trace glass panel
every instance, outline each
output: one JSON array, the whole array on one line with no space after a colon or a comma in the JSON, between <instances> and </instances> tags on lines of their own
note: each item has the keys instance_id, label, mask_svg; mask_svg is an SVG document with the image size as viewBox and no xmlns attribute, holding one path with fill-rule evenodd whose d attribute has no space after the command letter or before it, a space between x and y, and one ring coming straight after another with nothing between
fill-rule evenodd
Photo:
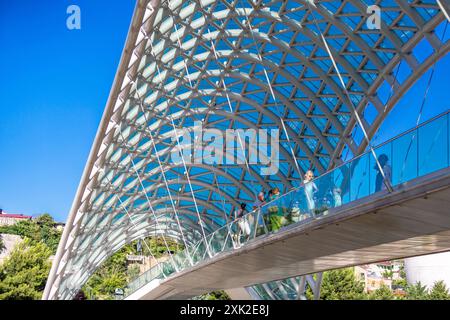
<instances>
[{"instance_id":1,"label":"glass panel","mask_svg":"<svg viewBox=\"0 0 450 320\"><path fill-rule=\"evenodd\" d=\"M447 125L446 123L447 131L447 148L448 152L447 157L447 166L450 166L450 113L447 113L447 117L446 115L447 121Z\"/></svg>"},{"instance_id":2,"label":"glass panel","mask_svg":"<svg viewBox=\"0 0 450 320\"><path fill-rule=\"evenodd\" d=\"M180 271L191 266L190 257L194 265L218 254L238 248L255 238L268 233L275 232L293 223L303 223L308 220L319 218L328 214L331 208L340 206L385 189L382 176L371 151L357 158L283 195L279 195L259 209L251 212L238 219L230 222L204 238L199 239L174 256L173 261ZM395 185L405 182L427 173L441 169L449 164L450 152L448 145L450 141L448 123L449 113L436 119L375 149L375 152L387 178ZM147 271L129 284L127 291L128 295L154 279L162 279L176 272L171 259ZM292 283L282 281L275 283L270 283L254 287L264 292L267 285L271 288L273 295L288 296L295 291ZM208 246L211 254L207 251Z\"/></svg>"},{"instance_id":3,"label":"glass panel","mask_svg":"<svg viewBox=\"0 0 450 320\"><path fill-rule=\"evenodd\" d=\"M224 243L226 235L226 232L224 235L223 229L225 228L221 228L211 234L210 239L210 247L211 253L213 256L221 252L222 251L222 247Z\"/></svg>"},{"instance_id":4,"label":"glass panel","mask_svg":"<svg viewBox=\"0 0 450 320\"><path fill-rule=\"evenodd\" d=\"M393 163L396 165L393 169L393 185L399 184L414 178L418 176L417 147L418 143L417 130L415 130L405 135L400 137L392 142L393 146Z\"/></svg>"},{"instance_id":5,"label":"glass panel","mask_svg":"<svg viewBox=\"0 0 450 320\"><path fill-rule=\"evenodd\" d=\"M351 196L351 178L350 169L351 165L349 163L341 166L332 171L331 173L333 176L334 189L333 190L334 204L336 207L346 203L350 202Z\"/></svg>"},{"instance_id":6,"label":"glass panel","mask_svg":"<svg viewBox=\"0 0 450 320\"><path fill-rule=\"evenodd\" d=\"M392 159L392 142L387 144L380 147L374 148L375 153L377 157L379 165L377 163L374 158L373 154L370 154L370 194L386 189L385 183L383 181L383 175L379 167L381 167L387 180L392 184L392 172L393 168Z\"/></svg>"},{"instance_id":7,"label":"glass panel","mask_svg":"<svg viewBox=\"0 0 450 320\"><path fill-rule=\"evenodd\" d=\"M304 185L304 192L306 200L307 208L312 216L318 216L324 214L326 214L329 206L328 205L327 196L330 185L331 184L329 180L331 177L331 175L325 175L318 178L313 181L309 182Z\"/></svg>"},{"instance_id":8,"label":"glass panel","mask_svg":"<svg viewBox=\"0 0 450 320\"><path fill-rule=\"evenodd\" d=\"M444 168L447 164L448 149L447 136L448 138L447 129L447 121L446 117L442 117L433 121L418 129L419 143L418 150L419 148L419 175L423 175Z\"/></svg>"},{"instance_id":9,"label":"glass panel","mask_svg":"<svg viewBox=\"0 0 450 320\"><path fill-rule=\"evenodd\" d=\"M366 196L369 194L371 177L370 179L370 158L373 155L369 153L358 158L353 161L350 166L351 182L351 192L350 201L356 200Z\"/></svg>"}]
</instances>

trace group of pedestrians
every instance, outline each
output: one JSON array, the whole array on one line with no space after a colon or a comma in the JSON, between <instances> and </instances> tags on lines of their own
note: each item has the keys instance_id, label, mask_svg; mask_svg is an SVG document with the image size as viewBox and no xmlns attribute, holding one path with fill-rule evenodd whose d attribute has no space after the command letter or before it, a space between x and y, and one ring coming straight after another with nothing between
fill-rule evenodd
<instances>
[{"instance_id":1,"label":"group of pedestrians","mask_svg":"<svg viewBox=\"0 0 450 320\"><path fill-rule=\"evenodd\" d=\"M276 231L291 222L288 218L289 211L287 207L281 206L276 200L281 197L280 188L276 187L271 189L266 193L262 191L258 193L256 198L252 206L252 211L256 211L254 215L246 215L249 213L246 203L241 203L238 209L233 212L230 216L231 220L235 222L234 231L234 237L237 243L240 244L242 239L247 240L254 231L256 236L268 231ZM312 182L314 175L312 171L307 171L304 177L305 193L309 209L313 210L315 206L314 203L314 194L318 189L314 182ZM259 211L257 211L267 204L269 204L268 211L265 215Z\"/></svg>"},{"instance_id":2,"label":"group of pedestrians","mask_svg":"<svg viewBox=\"0 0 450 320\"><path fill-rule=\"evenodd\" d=\"M271 189L266 193L262 191L258 193L250 211L255 211L254 215L248 215L249 211L246 203L241 203L238 209L231 213L230 218L235 222L233 227L235 240L240 244L242 236L245 242L250 237L253 232L255 236L268 232L275 232L285 225L302 220L306 217L314 216L322 211L327 212L328 207L332 206L337 207L342 205L342 191L340 187L336 186L328 186L327 190L330 200L327 200L327 204L325 210L316 207L316 193L320 190L314 181L314 175L313 171L309 170L304 174L303 181L304 199L306 206L307 212L301 212L299 203L300 199L294 199L292 203L287 206L283 206L277 200L281 195L279 188L277 187ZM385 189L384 182L386 180L391 181L391 169L388 163L388 157L383 153L378 159L378 165L374 168L377 172L375 187L375 191L379 191ZM267 205L267 212L262 213L260 209Z\"/></svg>"}]
</instances>

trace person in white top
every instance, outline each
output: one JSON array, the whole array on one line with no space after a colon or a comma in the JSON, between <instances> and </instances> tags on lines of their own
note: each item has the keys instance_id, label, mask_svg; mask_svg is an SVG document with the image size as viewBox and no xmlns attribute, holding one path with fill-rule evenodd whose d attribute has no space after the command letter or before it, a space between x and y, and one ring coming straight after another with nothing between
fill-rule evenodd
<instances>
[{"instance_id":1,"label":"person in white top","mask_svg":"<svg viewBox=\"0 0 450 320\"><path fill-rule=\"evenodd\" d=\"M261 208L262 206L266 204L264 197L264 192L259 192L255 201L253 205L253 210L255 210Z\"/></svg>"},{"instance_id":2,"label":"person in white top","mask_svg":"<svg viewBox=\"0 0 450 320\"><path fill-rule=\"evenodd\" d=\"M305 193L308 207L310 213L314 213L313 212L315 208L314 193L315 193L319 190L318 189L316 185L312 180L314 179L314 173L310 170L309 170L305 173L304 177L304 181L303 179Z\"/></svg>"},{"instance_id":3,"label":"person in white top","mask_svg":"<svg viewBox=\"0 0 450 320\"><path fill-rule=\"evenodd\" d=\"M254 219L252 218L254 217L249 216L249 223L252 225L258 230L258 228L263 228L265 226L263 214L259 211L257 211L256 217L258 218ZM264 192L260 191L262 192L259 192L255 201L252 206L253 210L258 210L266 204ZM263 231L261 231L261 229L257 232L257 236L263 233Z\"/></svg>"},{"instance_id":4,"label":"person in white top","mask_svg":"<svg viewBox=\"0 0 450 320\"><path fill-rule=\"evenodd\" d=\"M236 220L235 221L237 222L238 230L236 234L235 233L236 241L238 246L241 246L241 236L244 236L244 239L246 239L250 236L251 232L249 222L248 223L246 214L248 213L246 208L246 204L245 203L241 203L239 209L235 211L235 215L234 216Z\"/></svg>"}]
</instances>

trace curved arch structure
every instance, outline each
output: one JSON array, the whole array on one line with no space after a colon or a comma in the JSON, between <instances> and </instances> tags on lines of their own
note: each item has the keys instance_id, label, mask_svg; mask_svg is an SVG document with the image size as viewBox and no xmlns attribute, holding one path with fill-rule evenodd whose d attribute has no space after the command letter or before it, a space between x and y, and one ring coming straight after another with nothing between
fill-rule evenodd
<instances>
[{"instance_id":1,"label":"curved arch structure","mask_svg":"<svg viewBox=\"0 0 450 320\"><path fill-rule=\"evenodd\" d=\"M253 202L256 192L277 186L283 191L300 185L304 171L311 170L322 173L340 163L343 157L351 157L365 150L368 140L358 138L357 120L352 110L357 110L370 140L399 99L434 63L449 51L449 41L441 42L435 31L446 23L445 15L435 1L372 1L350 0L328 1L192 0L138 0L125 46L103 117L72 207L44 294L44 299L69 299L105 259L125 244L144 235L159 234L189 242L223 225L226 220L225 216L241 202ZM279 169L275 174L262 176L259 164L220 164L194 163L185 166L171 162L171 153L179 146L174 138L174 128L193 130L195 121L200 121L205 129L279 129ZM380 29L368 29L368 3L381 6ZM427 46L429 53L427 57L416 55L421 46ZM197 210L206 226L202 232L199 224ZM400 63L403 71L400 78L396 76ZM174 217L174 207L180 220L180 227Z\"/></svg>"}]
</instances>

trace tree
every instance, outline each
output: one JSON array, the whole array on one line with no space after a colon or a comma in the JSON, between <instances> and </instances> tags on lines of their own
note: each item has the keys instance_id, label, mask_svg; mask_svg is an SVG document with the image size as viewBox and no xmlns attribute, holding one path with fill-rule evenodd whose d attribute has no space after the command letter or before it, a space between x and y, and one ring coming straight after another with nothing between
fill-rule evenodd
<instances>
[{"instance_id":1,"label":"tree","mask_svg":"<svg viewBox=\"0 0 450 320\"><path fill-rule=\"evenodd\" d=\"M353 268L346 268L342 269L328 271L323 273L322 285L321 287L320 298L323 300L356 300L368 298L364 292L364 284L356 279Z\"/></svg>"},{"instance_id":2,"label":"tree","mask_svg":"<svg viewBox=\"0 0 450 320\"><path fill-rule=\"evenodd\" d=\"M109 300L114 298L114 292L116 288L122 288L126 286L127 282L127 262L126 258L127 254L135 254L132 244L128 244L108 258L89 279L82 289L86 294L89 299Z\"/></svg>"},{"instance_id":3,"label":"tree","mask_svg":"<svg viewBox=\"0 0 450 320\"><path fill-rule=\"evenodd\" d=\"M383 277L387 279L391 279L392 281L393 275L393 271L391 270L385 270L382 275Z\"/></svg>"},{"instance_id":4,"label":"tree","mask_svg":"<svg viewBox=\"0 0 450 320\"><path fill-rule=\"evenodd\" d=\"M442 280L440 281L435 282L429 294L430 301L431 300L450 300L450 295L448 290L444 282Z\"/></svg>"},{"instance_id":5,"label":"tree","mask_svg":"<svg viewBox=\"0 0 450 320\"><path fill-rule=\"evenodd\" d=\"M126 274L129 281L132 281L137 278L140 274L140 269L139 265L135 264L128 267Z\"/></svg>"},{"instance_id":6,"label":"tree","mask_svg":"<svg viewBox=\"0 0 450 320\"><path fill-rule=\"evenodd\" d=\"M219 291L215 291L195 297L196 300L231 300L231 299L225 291L221 290Z\"/></svg>"},{"instance_id":7,"label":"tree","mask_svg":"<svg viewBox=\"0 0 450 320\"><path fill-rule=\"evenodd\" d=\"M32 245L42 241L44 243L50 248L53 254L56 253L57 247L62 233L53 226L55 226L55 222L52 216L47 213L37 217L33 220L22 220L13 225L3 226L0 227L0 233L12 234L21 236L23 238L30 238Z\"/></svg>"},{"instance_id":8,"label":"tree","mask_svg":"<svg viewBox=\"0 0 450 320\"><path fill-rule=\"evenodd\" d=\"M109 300L114 298L115 289L123 289L128 283L136 278L139 274L140 270L136 269L136 265L128 265L127 260L127 255L134 255L139 254L137 247L138 240L126 245L107 259L87 281L82 290L89 299ZM167 249L162 238L147 238L141 241L141 249L143 255L150 255L149 247L153 256L157 259L167 255ZM184 248L176 242L168 239L167 244L171 253L174 253Z\"/></svg>"},{"instance_id":9,"label":"tree","mask_svg":"<svg viewBox=\"0 0 450 320\"><path fill-rule=\"evenodd\" d=\"M400 278L401 279L396 279L392 280L392 288L395 290L400 288L404 290L407 288L407 283L406 279Z\"/></svg>"},{"instance_id":10,"label":"tree","mask_svg":"<svg viewBox=\"0 0 450 320\"><path fill-rule=\"evenodd\" d=\"M428 291L426 287L427 286L422 285L420 281L413 285L408 285L406 289L406 294L407 292L406 298L409 300L426 300L429 298Z\"/></svg>"},{"instance_id":11,"label":"tree","mask_svg":"<svg viewBox=\"0 0 450 320\"><path fill-rule=\"evenodd\" d=\"M405 279L406 281L406 274L404 264L403 262L400 266L399 275L401 279Z\"/></svg>"},{"instance_id":12,"label":"tree","mask_svg":"<svg viewBox=\"0 0 450 320\"><path fill-rule=\"evenodd\" d=\"M374 300L393 300L395 299L394 295L391 290L387 285L383 284L379 288L374 291L369 295L369 299Z\"/></svg>"},{"instance_id":13,"label":"tree","mask_svg":"<svg viewBox=\"0 0 450 320\"><path fill-rule=\"evenodd\" d=\"M61 231L55 228L56 223L51 215L46 213L41 215L34 219L35 224L38 226L39 234L36 240L38 241L42 241L51 249L53 253L56 253L57 248L61 237L62 233Z\"/></svg>"},{"instance_id":14,"label":"tree","mask_svg":"<svg viewBox=\"0 0 450 320\"><path fill-rule=\"evenodd\" d=\"M51 250L43 243L32 244L31 240L28 239L17 245L13 250L10 256L0 266L0 300L23 300L40 299L42 295L51 265L49 258L51 254Z\"/></svg>"},{"instance_id":15,"label":"tree","mask_svg":"<svg viewBox=\"0 0 450 320\"><path fill-rule=\"evenodd\" d=\"M0 236L0 253L4 251L2 250L6 250L4 249L6 248L3 242L3 240L1 236L1 233Z\"/></svg>"},{"instance_id":16,"label":"tree","mask_svg":"<svg viewBox=\"0 0 450 320\"><path fill-rule=\"evenodd\" d=\"M127 281L126 274L117 267L114 266L110 268L104 268L98 271L91 277L83 290L88 293L87 295L89 299L110 300L114 298L114 293L116 288L125 288Z\"/></svg>"}]
</instances>

